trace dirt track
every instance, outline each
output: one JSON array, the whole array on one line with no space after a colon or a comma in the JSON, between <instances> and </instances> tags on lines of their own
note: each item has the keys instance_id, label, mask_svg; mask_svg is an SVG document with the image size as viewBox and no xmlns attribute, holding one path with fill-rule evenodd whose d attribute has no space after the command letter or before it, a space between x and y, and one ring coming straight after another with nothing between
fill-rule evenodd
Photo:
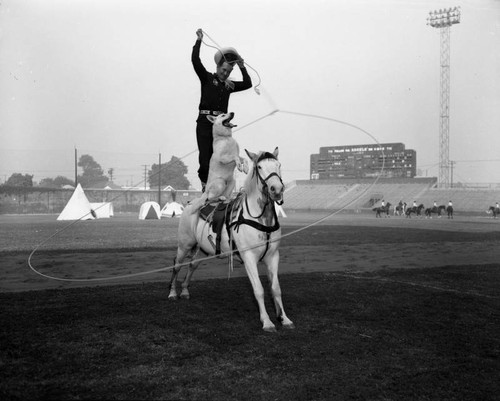
<instances>
[{"instance_id":1,"label":"dirt track","mask_svg":"<svg viewBox=\"0 0 500 401\"><path fill-rule=\"evenodd\" d=\"M319 214L289 214L289 218L281 219L284 236L281 246L280 274L299 272L338 271L345 272L372 271L381 269L427 267L459 265L495 264L500 261L500 221L482 217L456 217L452 220L443 219L408 219L396 217L378 219L370 215L337 215L299 232L294 232L324 216ZM69 279L106 278L145 272L170 266L174 256L177 220L141 221L125 216L105 221L83 222L68 227L68 223L54 222L53 216L0 216L0 224L8 229L2 233L1 272L0 292L5 292L144 282L149 281L168 281L170 273L164 271L131 278L99 281L59 281L42 277L29 269L28 258L33 249L52 235L52 239L33 254L31 264L36 270L52 276ZM193 280L245 276L244 267L236 263L234 271L229 273L227 259L214 259L201 265Z\"/></svg>"}]
</instances>

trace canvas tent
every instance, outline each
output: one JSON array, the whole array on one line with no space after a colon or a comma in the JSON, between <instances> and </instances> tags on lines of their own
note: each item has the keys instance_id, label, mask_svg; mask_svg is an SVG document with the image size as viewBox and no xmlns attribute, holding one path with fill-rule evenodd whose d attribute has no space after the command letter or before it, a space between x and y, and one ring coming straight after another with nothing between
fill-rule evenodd
<instances>
[{"instance_id":1,"label":"canvas tent","mask_svg":"<svg viewBox=\"0 0 500 401\"><path fill-rule=\"evenodd\" d=\"M114 182L110 182L102 189L108 190L121 189L121 187L120 186L113 183Z\"/></svg>"},{"instance_id":2,"label":"canvas tent","mask_svg":"<svg viewBox=\"0 0 500 401\"><path fill-rule=\"evenodd\" d=\"M174 202L167 202L161 211L161 216L170 217L180 217L183 212L184 208L180 203Z\"/></svg>"},{"instance_id":3,"label":"canvas tent","mask_svg":"<svg viewBox=\"0 0 500 401\"><path fill-rule=\"evenodd\" d=\"M161 217L161 210L159 204L156 202L149 201L151 202L146 202L141 205L139 214L139 218L140 220L151 219L160 219Z\"/></svg>"},{"instance_id":4,"label":"canvas tent","mask_svg":"<svg viewBox=\"0 0 500 401\"><path fill-rule=\"evenodd\" d=\"M57 220L83 220L94 219L92 207L85 194L80 184L78 184L73 193L71 197L64 208L60 214L57 218Z\"/></svg>"},{"instance_id":5,"label":"canvas tent","mask_svg":"<svg viewBox=\"0 0 500 401\"><path fill-rule=\"evenodd\" d=\"M114 214L113 208L113 204L110 202L101 202L99 203L90 203L92 209L95 211L97 218L109 218L113 216Z\"/></svg>"},{"instance_id":6,"label":"canvas tent","mask_svg":"<svg viewBox=\"0 0 500 401\"><path fill-rule=\"evenodd\" d=\"M279 206L276 202L274 203L276 212L278 217L282 217L286 218L287 216L284 210L280 204Z\"/></svg>"}]
</instances>

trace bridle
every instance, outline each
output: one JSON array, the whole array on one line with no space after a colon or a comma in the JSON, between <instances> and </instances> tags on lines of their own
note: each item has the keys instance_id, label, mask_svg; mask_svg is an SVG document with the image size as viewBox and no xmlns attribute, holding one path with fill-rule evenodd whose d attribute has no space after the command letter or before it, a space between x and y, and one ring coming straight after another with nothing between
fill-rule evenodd
<instances>
[{"instance_id":1,"label":"bridle","mask_svg":"<svg viewBox=\"0 0 500 401\"><path fill-rule=\"evenodd\" d=\"M276 172L271 173L265 178L262 177L259 171L258 166L259 163L264 160L271 159L279 163L276 157L272 153L268 152L264 152L259 157L255 163L253 174L257 176L258 180L262 186L262 193L267 197L266 206L271 200L269 192L269 187L267 181L273 177L276 176L280 182L283 187L284 185L281 176ZM280 201L276 201L277 205L282 205L284 201L282 199Z\"/></svg>"}]
</instances>

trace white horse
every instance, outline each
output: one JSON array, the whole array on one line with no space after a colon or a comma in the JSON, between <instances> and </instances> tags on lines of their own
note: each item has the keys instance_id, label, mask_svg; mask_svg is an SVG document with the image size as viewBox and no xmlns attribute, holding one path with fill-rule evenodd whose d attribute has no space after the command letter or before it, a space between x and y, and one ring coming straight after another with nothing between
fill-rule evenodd
<instances>
[{"instance_id":1,"label":"white horse","mask_svg":"<svg viewBox=\"0 0 500 401\"><path fill-rule=\"evenodd\" d=\"M246 150L247 154L253 162L253 171L247 177L243 188L234 201L230 203L226 212L226 221L221 233L221 251L228 256L236 249L243 262L257 301L264 331L275 332L276 328L266 310L264 300L264 290L260 280L257 265L262 260L267 267L267 272L276 311L277 318L284 328L293 329L295 324L285 314L278 277L279 249L281 230L274 206L275 202L282 203L284 187L281 177L280 164L277 158L278 148L273 153L265 152L253 153ZM178 239L178 247L170 284L169 299L177 299L176 281L185 258L189 257L188 271L182 285L181 298L190 298L188 287L193 273L200 262L194 260L199 250L208 255L214 255L215 251L212 238L216 235L212 230L212 226L200 217L198 211L186 206L179 222Z\"/></svg>"}]
</instances>

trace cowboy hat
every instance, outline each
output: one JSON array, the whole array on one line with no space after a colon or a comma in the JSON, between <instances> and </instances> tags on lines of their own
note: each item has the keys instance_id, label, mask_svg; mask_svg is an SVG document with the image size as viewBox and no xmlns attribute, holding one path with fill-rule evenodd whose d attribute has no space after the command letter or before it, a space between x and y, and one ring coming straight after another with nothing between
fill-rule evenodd
<instances>
[{"instance_id":1,"label":"cowboy hat","mask_svg":"<svg viewBox=\"0 0 500 401\"><path fill-rule=\"evenodd\" d=\"M222 60L231 64L233 64L240 59L241 59L241 57L238 52L234 48L230 47L225 47L227 48L222 48L215 53L214 58L215 62L217 65L221 64L221 60Z\"/></svg>"}]
</instances>

